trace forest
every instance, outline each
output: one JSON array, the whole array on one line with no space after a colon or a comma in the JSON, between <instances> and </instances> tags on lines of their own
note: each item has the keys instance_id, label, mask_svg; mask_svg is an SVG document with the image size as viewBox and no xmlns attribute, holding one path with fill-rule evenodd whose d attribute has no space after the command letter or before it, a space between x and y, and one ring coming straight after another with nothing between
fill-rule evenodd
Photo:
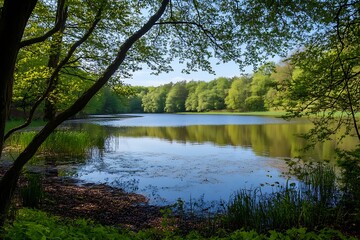
<instances>
[{"instance_id":1,"label":"forest","mask_svg":"<svg viewBox=\"0 0 360 240\"><path fill-rule=\"evenodd\" d=\"M202 81L182 81L174 83L170 83L156 87L126 86L129 90L128 95L117 94L116 90L110 88L106 88L92 99L82 112L84 114L103 114L126 113L137 113L141 112L152 113L157 113L192 112L225 111L246 112L277 110L285 111L283 102L285 101L285 83L290 83L294 74L300 71L286 63L275 65L275 63L269 62L258 69L255 73L231 78L220 77L208 82Z\"/></svg>"}]
</instances>

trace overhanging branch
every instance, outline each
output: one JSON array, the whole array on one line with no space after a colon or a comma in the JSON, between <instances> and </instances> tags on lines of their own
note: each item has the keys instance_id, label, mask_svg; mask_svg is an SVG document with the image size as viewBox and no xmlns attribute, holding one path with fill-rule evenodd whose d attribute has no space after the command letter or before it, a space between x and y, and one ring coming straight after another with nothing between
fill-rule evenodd
<instances>
[{"instance_id":1,"label":"overhanging branch","mask_svg":"<svg viewBox=\"0 0 360 240\"><path fill-rule=\"evenodd\" d=\"M202 30L202 31L210 40L215 46L222 50L224 50L223 47L216 42L216 37L207 29L201 24L193 21L166 21L162 22L159 22L154 25L192 25L197 27Z\"/></svg>"},{"instance_id":2,"label":"overhanging branch","mask_svg":"<svg viewBox=\"0 0 360 240\"><path fill-rule=\"evenodd\" d=\"M59 16L58 20L55 24L54 27L43 35L38 37L33 38L21 41L19 47L21 48L37 43L45 41L46 39L50 37L54 34L59 31L64 22L66 18L67 12L67 7L65 7L65 0L58 0L58 8L57 13Z\"/></svg>"},{"instance_id":3,"label":"overhanging branch","mask_svg":"<svg viewBox=\"0 0 360 240\"><path fill-rule=\"evenodd\" d=\"M39 147L54 130L58 126L63 122L80 111L90 100L108 81L118 69L125 59L127 53L133 45L136 42L152 28L164 13L167 6L170 0L163 0L161 5L159 9L147 22L147 23L131 36L122 44L118 52L116 57L110 65L106 69L103 73L101 77L81 96L67 109L58 115L51 121L49 121L20 154L9 171L12 170L20 170L31 158L36 152Z\"/></svg>"},{"instance_id":4,"label":"overhanging branch","mask_svg":"<svg viewBox=\"0 0 360 240\"><path fill-rule=\"evenodd\" d=\"M68 63L73 54L79 46L85 42L91 35L95 29L97 25L100 20L100 17L103 9L101 7L98 11L94 21L89 29L84 35L84 36L72 45L68 52L66 56L59 64L55 69L51 76L50 76L48 85L45 91L34 104L31 109L29 113L29 115L25 123L8 131L4 137L4 140L8 139L13 133L28 126L29 126L32 121L32 119L36 110L44 99L49 95L52 89L52 86L61 69Z\"/></svg>"}]
</instances>

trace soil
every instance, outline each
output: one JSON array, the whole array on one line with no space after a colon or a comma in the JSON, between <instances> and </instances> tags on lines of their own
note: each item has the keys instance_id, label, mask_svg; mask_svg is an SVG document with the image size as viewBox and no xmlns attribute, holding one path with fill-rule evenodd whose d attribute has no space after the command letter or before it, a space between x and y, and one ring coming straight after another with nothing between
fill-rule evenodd
<instances>
[{"instance_id":1,"label":"soil","mask_svg":"<svg viewBox=\"0 0 360 240\"><path fill-rule=\"evenodd\" d=\"M145 196L138 194L125 192L121 189L115 188L101 184L81 184L77 181L71 178L66 178L47 173L42 180L42 184L44 192L44 197L38 208L53 215L59 216L72 219L81 218L90 219L97 223L125 228L136 231L141 229L153 227L160 229L164 220L161 213L161 207L149 205ZM177 226L185 232L194 226L194 221L190 220ZM27 184L24 176L21 176L19 183L20 188ZM22 207L19 198L18 194L15 195L16 207ZM4 166L0 166L0 179L5 171Z\"/></svg>"},{"instance_id":2,"label":"soil","mask_svg":"<svg viewBox=\"0 0 360 240\"><path fill-rule=\"evenodd\" d=\"M70 179L64 179L56 177L46 178L43 184L45 193L45 197L40 206L40 209L55 215L72 218L83 218L90 219L105 225L121 226L136 230L143 228L158 226L161 222L161 218L160 207L148 205L145 197L141 195L133 193L127 193L121 190L104 185L94 185L96 184L81 185Z\"/></svg>"}]
</instances>

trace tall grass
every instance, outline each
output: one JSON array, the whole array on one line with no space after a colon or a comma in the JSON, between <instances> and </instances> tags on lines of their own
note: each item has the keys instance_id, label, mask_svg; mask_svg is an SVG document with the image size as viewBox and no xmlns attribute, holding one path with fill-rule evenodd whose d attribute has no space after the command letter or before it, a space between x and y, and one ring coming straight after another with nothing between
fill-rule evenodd
<instances>
[{"instance_id":1,"label":"tall grass","mask_svg":"<svg viewBox=\"0 0 360 240\"><path fill-rule=\"evenodd\" d=\"M20 187L19 192L23 207L34 208L38 208L44 196L44 191L42 183L42 175L37 173L27 173L26 175L25 173L26 181L25 185Z\"/></svg>"},{"instance_id":2,"label":"tall grass","mask_svg":"<svg viewBox=\"0 0 360 240\"><path fill-rule=\"evenodd\" d=\"M294 227L304 227L313 228L336 222L338 217L341 216L336 207L339 202L339 190L336 181L335 169L331 166L322 164L318 164L315 166L303 166L303 170L299 175L302 181L298 185L287 182L285 186L278 187L277 190L270 194L262 193L260 189L244 190L237 192L228 205L227 210L222 222L227 228L234 229L244 228L247 229L254 229L260 232L266 231L270 229L286 229Z\"/></svg>"},{"instance_id":3,"label":"tall grass","mask_svg":"<svg viewBox=\"0 0 360 240\"><path fill-rule=\"evenodd\" d=\"M46 141L43 143L39 149L39 152L52 155L64 154L69 155L83 155L90 148L92 144L90 140L91 139L88 133L84 132L66 131L56 131L48 137ZM29 144L36 134L36 132L31 131L27 132L20 132L12 136L7 143L7 146L12 149L16 149L20 151L26 147Z\"/></svg>"}]
</instances>

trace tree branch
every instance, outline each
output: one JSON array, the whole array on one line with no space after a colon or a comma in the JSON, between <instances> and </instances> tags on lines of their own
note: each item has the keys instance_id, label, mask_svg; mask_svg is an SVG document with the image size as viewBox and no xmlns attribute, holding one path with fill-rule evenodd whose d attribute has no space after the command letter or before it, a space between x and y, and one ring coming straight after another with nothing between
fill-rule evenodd
<instances>
[{"instance_id":1,"label":"tree branch","mask_svg":"<svg viewBox=\"0 0 360 240\"><path fill-rule=\"evenodd\" d=\"M57 32L58 32L66 18L67 12L67 7L65 7L65 0L58 0L58 8L57 12L59 15L58 21L55 23L54 27L43 35L38 37L33 38L24 40L20 42L20 46L19 47L21 48L37 43L45 41L48 38Z\"/></svg>"},{"instance_id":2,"label":"tree branch","mask_svg":"<svg viewBox=\"0 0 360 240\"><path fill-rule=\"evenodd\" d=\"M208 37L213 44L217 47L222 50L224 50L222 46L219 45L216 41L216 39L214 35L207 29L201 24L198 23L193 21L166 21L162 22L159 22L154 25L176 25L180 24L189 25L193 25L201 29L206 36L207 37Z\"/></svg>"},{"instance_id":3,"label":"tree branch","mask_svg":"<svg viewBox=\"0 0 360 240\"><path fill-rule=\"evenodd\" d=\"M90 100L108 81L118 69L125 59L127 55L127 53L133 45L136 42L152 28L164 13L167 6L170 0L163 0L160 7L156 13L147 21L147 23L131 36L122 44L118 52L116 57L110 65L106 69L103 73L101 77L66 110L55 117L54 120L48 122L42 129L33 139L24 150L18 157L9 171L20 171L22 168L36 152L39 147L54 130L58 126L63 122L80 111Z\"/></svg>"},{"instance_id":4,"label":"tree branch","mask_svg":"<svg viewBox=\"0 0 360 240\"><path fill-rule=\"evenodd\" d=\"M4 140L8 139L13 133L28 126L29 126L32 121L33 116L36 110L41 103L50 93L51 92L53 83L60 71L68 62L73 55L77 48L89 38L100 20L100 17L103 9L101 8L100 8L97 13L94 21L89 29L84 35L84 36L72 45L68 52L66 56L59 64L55 69L51 76L50 75L49 82L47 88L43 94L41 96L34 104L29 113L29 115L25 123L8 131L4 137Z\"/></svg>"}]
</instances>

